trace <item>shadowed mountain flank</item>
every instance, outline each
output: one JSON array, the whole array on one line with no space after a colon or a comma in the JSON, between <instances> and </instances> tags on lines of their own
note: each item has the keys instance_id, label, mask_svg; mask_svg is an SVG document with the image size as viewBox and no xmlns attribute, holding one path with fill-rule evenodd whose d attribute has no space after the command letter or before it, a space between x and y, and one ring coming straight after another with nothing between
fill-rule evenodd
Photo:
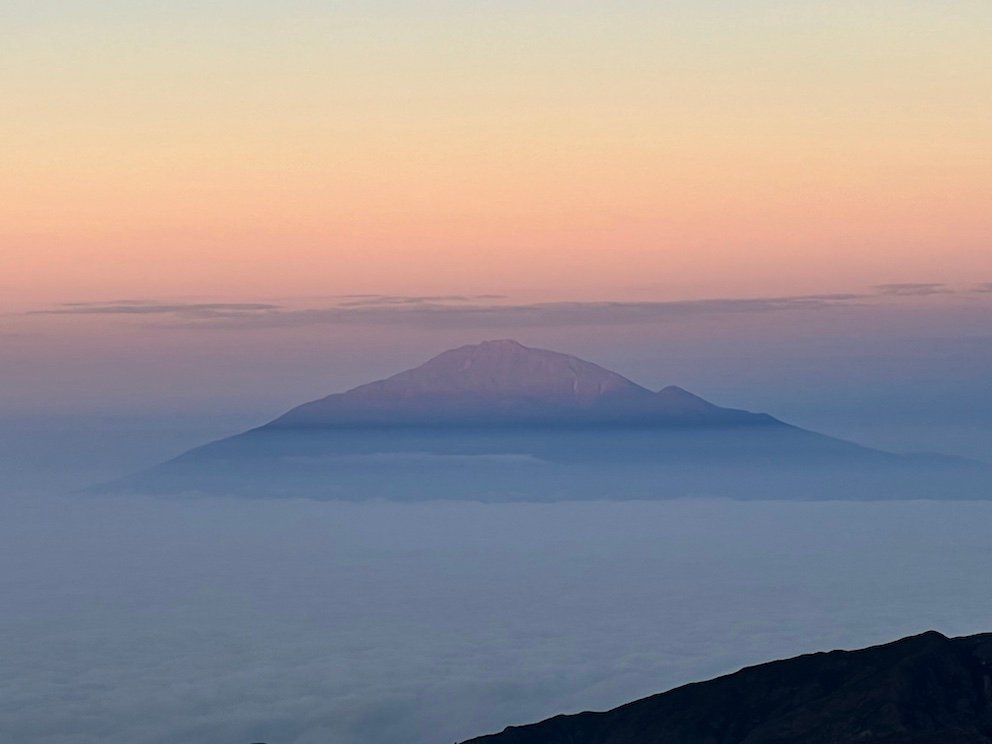
<instances>
[{"instance_id":1,"label":"shadowed mountain flank","mask_svg":"<svg viewBox=\"0 0 992 744\"><path fill-rule=\"evenodd\" d=\"M602 367L567 354L526 347L512 340L496 340L449 350L408 371L301 405L262 427L191 450L178 458L105 487L113 490L361 500L375 498L410 500L466 498L486 500L647 499L695 496L746 498L830 498L961 497L971 485L961 464L942 460L932 462L878 451L786 424L766 414L717 406L675 385L654 392Z\"/></svg>"},{"instance_id":2,"label":"shadowed mountain flank","mask_svg":"<svg viewBox=\"0 0 992 744\"><path fill-rule=\"evenodd\" d=\"M992 744L992 633L951 639L932 631L888 644L855 651L817 653L751 667L709 681L690 684L604 712L557 716L536 724L507 728L501 733L475 738L463 744L799 744Z\"/></svg>"}]
</instances>

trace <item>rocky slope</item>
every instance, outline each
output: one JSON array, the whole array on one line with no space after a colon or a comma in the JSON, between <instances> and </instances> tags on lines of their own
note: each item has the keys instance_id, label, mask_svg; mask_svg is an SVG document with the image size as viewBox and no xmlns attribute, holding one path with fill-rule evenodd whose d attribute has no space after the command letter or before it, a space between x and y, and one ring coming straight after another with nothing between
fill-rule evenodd
<instances>
[{"instance_id":1,"label":"rocky slope","mask_svg":"<svg viewBox=\"0 0 992 744\"><path fill-rule=\"evenodd\" d=\"M992 633L951 639L932 631L888 644L855 651L820 653L755 666L709 681L691 684L605 712L560 716L532 725L506 728L502 733L475 738L465 744L958 744L987 744L992 742Z\"/></svg>"}]
</instances>

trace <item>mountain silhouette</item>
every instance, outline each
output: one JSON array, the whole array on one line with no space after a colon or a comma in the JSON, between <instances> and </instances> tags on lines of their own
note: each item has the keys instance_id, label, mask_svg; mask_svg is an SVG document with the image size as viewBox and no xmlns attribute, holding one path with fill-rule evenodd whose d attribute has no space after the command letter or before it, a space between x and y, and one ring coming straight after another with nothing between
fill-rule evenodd
<instances>
[{"instance_id":1,"label":"mountain silhouette","mask_svg":"<svg viewBox=\"0 0 992 744\"><path fill-rule=\"evenodd\" d=\"M445 351L417 368L297 407L267 426L285 428L329 428L349 426L545 424L672 423L683 425L764 425L775 423L772 417L719 407L674 385L654 393L616 373L576 357L548 350L529 348L511 340L496 340Z\"/></svg>"},{"instance_id":2,"label":"mountain silhouette","mask_svg":"<svg viewBox=\"0 0 992 744\"><path fill-rule=\"evenodd\" d=\"M827 744L992 744L992 633L952 639L931 631L884 645L858 650L812 654L750 667L716 679L687 685L604 712L561 715L535 724L508 728L500 733L473 739L463 744Z\"/></svg>"},{"instance_id":3,"label":"mountain silhouette","mask_svg":"<svg viewBox=\"0 0 992 744\"><path fill-rule=\"evenodd\" d=\"M740 498L986 498L990 492L974 478L975 469L952 459L912 457L878 451L787 424L767 414L717 406L675 385L654 392L612 371L570 355L524 346L512 340L495 340L448 350L415 368L298 406L263 426L198 448L165 463L97 490L222 494L263 497L433 499L534 500L659 498L713 496Z\"/></svg>"}]
</instances>

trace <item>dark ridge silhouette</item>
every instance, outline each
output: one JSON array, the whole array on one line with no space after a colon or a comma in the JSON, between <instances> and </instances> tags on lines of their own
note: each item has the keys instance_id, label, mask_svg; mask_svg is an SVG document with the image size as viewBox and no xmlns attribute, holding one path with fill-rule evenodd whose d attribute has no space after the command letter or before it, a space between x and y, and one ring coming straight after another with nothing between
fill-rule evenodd
<instances>
[{"instance_id":1,"label":"dark ridge silhouette","mask_svg":"<svg viewBox=\"0 0 992 744\"><path fill-rule=\"evenodd\" d=\"M952 639L933 631L862 650L817 653L746 668L733 674L684 686L604 712L561 715L533 725L509 727L500 733L472 739L464 744L957 744L987 744L992 742L992 633Z\"/></svg>"},{"instance_id":2,"label":"dark ridge silhouette","mask_svg":"<svg viewBox=\"0 0 992 744\"><path fill-rule=\"evenodd\" d=\"M720 496L738 498L985 498L989 492L975 489L973 468L950 458L903 456L878 451L795 427L766 414L717 406L675 385L654 392L595 364L565 354L529 348L510 340L496 340L446 351L414 369L299 406L261 427L193 450L169 462L97 490L196 493L267 497L524 500L666 498L688 496Z\"/></svg>"}]
</instances>

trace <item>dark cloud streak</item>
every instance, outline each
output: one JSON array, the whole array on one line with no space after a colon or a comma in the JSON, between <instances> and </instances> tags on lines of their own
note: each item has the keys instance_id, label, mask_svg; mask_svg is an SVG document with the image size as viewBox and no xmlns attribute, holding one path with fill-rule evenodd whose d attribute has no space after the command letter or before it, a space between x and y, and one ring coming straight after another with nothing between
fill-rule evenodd
<instances>
[{"instance_id":1,"label":"dark cloud streak","mask_svg":"<svg viewBox=\"0 0 992 744\"><path fill-rule=\"evenodd\" d=\"M74 302L43 310L33 311L30 315L160 316L168 327L219 329L270 329L328 325L368 325L427 328L486 328L642 325L687 320L693 318L805 311L820 311L941 295L992 293L992 283L971 286L967 291L956 290L941 283L901 283L879 285L864 293L834 293L748 298L715 298L694 300L510 302L505 295L412 295L360 294L336 296L329 303L311 307L275 302L164 302L134 299L105 302Z\"/></svg>"},{"instance_id":2,"label":"dark cloud streak","mask_svg":"<svg viewBox=\"0 0 992 744\"><path fill-rule=\"evenodd\" d=\"M160 303L138 300L121 300L101 303L66 303L58 307L44 310L32 311L27 315L163 315L181 318L221 318L233 315L252 314L279 310L282 306L266 303Z\"/></svg>"},{"instance_id":3,"label":"dark cloud streak","mask_svg":"<svg viewBox=\"0 0 992 744\"><path fill-rule=\"evenodd\" d=\"M949 294L954 292L943 283L890 283L890 284L875 285L875 290L882 295L902 297L909 297L928 296L938 294Z\"/></svg>"},{"instance_id":4,"label":"dark cloud streak","mask_svg":"<svg viewBox=\"0 0 992 744\"><path fill-rule=\"evenodd\" d=\"M331 307L293 309L285 308L262 314L230 314L199 325L230 328L277 328L332 324L357 324L452 328L542 327L649 324L704 316L763 313L803 309L816 310L852 303L865 296L855 294L826 294L786 297L705 299L701 300L624 302L553 302L514 304L453 302L421 297L407 303L393 297L384 302L342 303Z\"/></svg>"},{"instance_id":5,"label":"dark cloud streak","mask_svg":"<svg viewBox=\"0 0 992 744\"><path fill-rule=\"evenodd\" d=\"M347 295L342 297L337 307L392 306L428 306L447 303L468 303L483 300L506 299L505 295L455 295L415 296L364 294L362 295Z\"/></svg>"}]
</instances>

